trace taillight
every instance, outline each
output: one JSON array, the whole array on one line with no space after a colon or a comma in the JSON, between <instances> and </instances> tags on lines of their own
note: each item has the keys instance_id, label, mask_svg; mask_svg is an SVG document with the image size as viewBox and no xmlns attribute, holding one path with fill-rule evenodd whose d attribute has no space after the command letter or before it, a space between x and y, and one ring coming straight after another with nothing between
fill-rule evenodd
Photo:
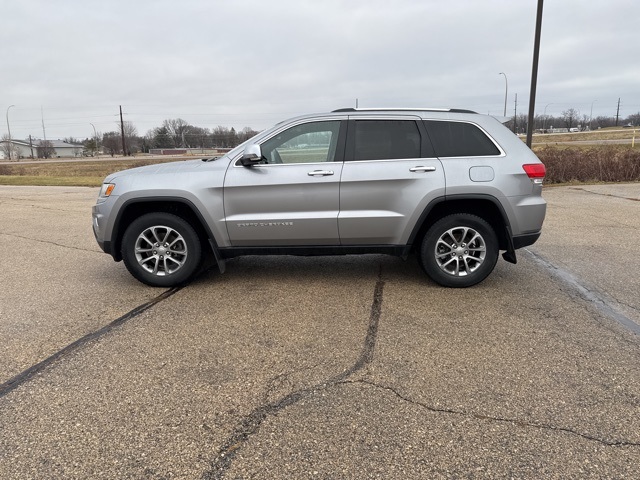
<instances>
[{"instance_id":1,"label":"taillight","mask_svg":"<svg viewBox=\"0 0 640 480\"><path fill-rule=\"evenodd\" d=\"M535 164L527 164L523 165L523 169L531 180L535 183L541 184L546 174L546 169L543 163L537 163Z\"/></svg>"}]
</instances>

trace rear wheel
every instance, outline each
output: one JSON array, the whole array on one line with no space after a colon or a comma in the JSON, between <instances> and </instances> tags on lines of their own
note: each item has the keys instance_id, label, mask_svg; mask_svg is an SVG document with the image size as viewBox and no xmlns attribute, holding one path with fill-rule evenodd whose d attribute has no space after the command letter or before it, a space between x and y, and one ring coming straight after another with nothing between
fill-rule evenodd
<instances>
[{"instance_id":1,"label":"rear wheel","mask_svg":"<svg viewBox=\"0 0 640 480\"><path fill-rule=\"evenodd\" d=\"M424 236L420 252L420 261L424 269L431 279L443 286L452 287L469 287L482 281L491 273L495 266L498 256L498 240L493 228L482 218L469 214L453 214L439 220L432 225Z\"/></svg>"},{"instance_id":2,"label":"rear wheel","mask_svg":"<svg viewBox=\"0 0 640 480\"><path fill-rule=\"evenodd\" d=\"M128 270L135 278L148 285L158 287L170 287L182 284L191 279L199 269L202 259L202 251L199 237L191 225L181 218L171 214L158 212L144 215L133 221L126 230L122 242L122 258Z\"/></svg>"}]
</instances>

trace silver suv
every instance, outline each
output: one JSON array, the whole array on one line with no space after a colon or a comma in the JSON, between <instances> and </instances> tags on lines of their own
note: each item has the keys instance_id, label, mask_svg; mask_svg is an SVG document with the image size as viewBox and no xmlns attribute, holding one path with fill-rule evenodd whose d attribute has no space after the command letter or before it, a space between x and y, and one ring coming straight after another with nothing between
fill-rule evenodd
<instances>
[{"instance_id":1,"label":"silver suv","mask_svg":"<svg viewBox=\"0 0 640 480\"><path fill-rule=\"evenodd\" d=\"M244 255L280 254L295 255L321 255L383 253L407 258L413 251L431 280L448 287L468 287L485 279L492 272L501 249L505 260L516 264L516 249L533 244L539 237L547 206L541 195L545 167L525 144L493 117L457 109L343 109L332 112L293 118L264 131L222 157L155 165L118 172L106 177L93 212L93 229L100 247L117 261L122 260L133 277L151 286L166 287L186 283L200 270L207 256L215 260L223 273L226 259Z\"/></svg>"}]
</instances>

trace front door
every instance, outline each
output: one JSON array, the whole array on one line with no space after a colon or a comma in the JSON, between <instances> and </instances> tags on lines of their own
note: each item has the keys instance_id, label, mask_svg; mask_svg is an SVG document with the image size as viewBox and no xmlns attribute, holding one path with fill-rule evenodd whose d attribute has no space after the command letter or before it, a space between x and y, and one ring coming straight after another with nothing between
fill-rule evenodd
<instances>
[{"instance_id":1,"label":"front door","mask_svg":"<svg viewBox=\"0 0 640 480\"><path fill-rule=\"evenodd\" d=\"M286 127L260 143L263 160L261 164L245 168L237 161L230 164L225 178L224 191L224 204L226 224L231 246L339 245L337 220L339 209L339 184L343 166L342 153L338 147L341 125L339 119L301 123Z\"/></svg>"}]
</instances>

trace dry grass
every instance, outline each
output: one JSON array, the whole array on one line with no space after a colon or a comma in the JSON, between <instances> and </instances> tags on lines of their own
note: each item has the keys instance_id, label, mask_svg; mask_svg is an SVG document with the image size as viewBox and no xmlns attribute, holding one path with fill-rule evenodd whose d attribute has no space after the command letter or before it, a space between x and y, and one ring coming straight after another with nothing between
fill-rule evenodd
<instances>
[{"instance_id":1,"label":"dry grass","mask_svg":"<svg viewBox=\"0 0 640 480\"><path fill-rule=\"evenodd\" d=\"M625 129L615 128L613 129L603 129L586 132L555 134L535 134L532 139L532 143L549 143L562 142L585 141L618 140L629 140L633 138L635 129L636 141L640 141L640 128L629 128Z\"/></svg>"},{"instance_id":2,"label":"dry grass","mask_svg":"<svg viewBox=\"0 0 640 480\"><path fill-rule=\"evenodd\" d=\"M18 164L0 165L0 184L9 185L36 185L65 186L100 186L104 177L111 173L131 168L160 163L176 161L175 157L166 159L140 160L104 160L80 162L63 162Z\"/></svg>"},{"instance_id":3,"label":"dry grass","mask_svg":"<svg viewBox=\"0 0 640 480\"><path fill-rule=\"evenodd\" d=\"M579 182L582 183L613 182L629 182L640 181L640 149L633 149L628 146L599 146L587 148L567 148L547 147L536 149L536 154L545 165L547 173L545 180L546 184Z\"/></svg>"},{"instance_id":4,"label":"dry grass","mask_svg":"<svg viewBox=\"0 0 640 480\"><path fill-rule=\"evenodd\" d=\"M0 175L0 185L29 186L86 186L91 187L96 186L100 186L104 177L64 177L60 176L56 177L44 176L16 175Z\"/></svg>"}]
</instances>

